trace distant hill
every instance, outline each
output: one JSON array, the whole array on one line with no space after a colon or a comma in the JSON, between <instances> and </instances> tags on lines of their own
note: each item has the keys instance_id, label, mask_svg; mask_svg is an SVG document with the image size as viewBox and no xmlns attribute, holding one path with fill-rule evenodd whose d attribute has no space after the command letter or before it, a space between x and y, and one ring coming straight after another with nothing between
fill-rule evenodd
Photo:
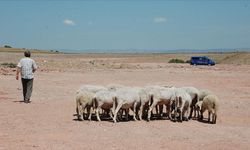
<instances>
[{"instance_id":1,"label":"distant hill","mask_svg":"<svg viewBox=\"0 0 250 150\"><path fill-rule=\"evenodd\" d=\"M33 53L46 53L44 54L49 53L60 53L58 51L54 51L42 50L32 49L18 48L8 48L0 47L0 52L9 52L22 53L26 50L28 50L32 52Z\"/></svg>"}]
</instances>

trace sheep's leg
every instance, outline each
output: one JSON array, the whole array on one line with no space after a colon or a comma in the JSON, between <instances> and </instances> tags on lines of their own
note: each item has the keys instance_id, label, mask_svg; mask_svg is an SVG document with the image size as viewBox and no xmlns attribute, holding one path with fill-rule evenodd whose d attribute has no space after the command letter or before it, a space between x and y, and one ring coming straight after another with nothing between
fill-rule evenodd
<instances>
[{"instance_id":1,"label":"sheep's leg","mask_svg":"<svg viewBox=\"0 0 250 150\"><path fill-rule=\"evenodd\" d=\"M200 110L200 118L198 119L203 120L204 117L203 116L204 111L202 110Z\"/></svg>"},{"instance_id":2,"label":"sheep's leg","mask_svg":"<svg viewBox=\"0 0 250 150\"><path fill-rule=\"evenodd\" d=\"M158 113L159 118L163 117L163 105L159 105L159 115Z\"/></svg>"},{"instance_id":3,"label":"sheep's leg","mask_svg":"<svg viewBox=\"0 0 250 150\"><path fill-rule=\"evenodd\" d=\"M109 116L113 119L113 113L111 109L109 112Z\"/></svg>"},{"instance_id":4,"label":"sheep's leg","mask_svg":"<svg viewBox=\"0 0 250 150\"><path fill-rule=\"evenodd\" d=\"M137 121L136 116L136 110L137 102L135 102L133 106L133 117L134 121Z\"/></svg>"},{"instance_id":5,"label":"sheep's leg","mask_svg":"<svg viewBox=\"0 0 250 150\"><path fill-rule=\"evenodd\" d=\"M123 115L125 110L124 109L120 109L118 112L117 116L118 115L117 121L118 120L122 120ZM126 112L125 111L125 113L126 113Z\"/></svg>"},{"instance_id":6,"label":"sheep's leg","mask_svg":"<svg viewBox=\"0 0 250 150\"><path fill-rule=\"evenodd\" d=\"M91 121L91 116L92 114L91 107L87 107L87 113L89 116L88 115L88 120Z\"/></svg>"},{"instance_id":7,"label":"sheep's leg","mask_svg":"<svg viewBox=\"0 0 250 150\"><path fill-rule=\"evenodd\" d=\"M188 116L190 109L189 105L186 109L186 114L185 112L186 120L186 121L190 120L188 118ZM197 112L198 114L198 111Z\"/></svg>"},{"instance_id":8,"label":"sheep's leg","mask_svg":"<svg viewBox=\"0 0 250 150\"><path fill-rule=\"evenodd\" d=\"M119 103L116 108L114 112L114 117L113 120L115 124L117 121L117 114L122 106L122 105L123 104Z\"/></svg>"},{"instance_id":9,"label":"sheep's leg","mask_svg":"<svg viewBox=\"0 0 250 150\"><path fill-rule=\"evenodd\" d=\"M157 116L159 113L159 105L156 105L155 108L155 112Z\"/></svg>"},{"instance_id":10,"label":"sheep's leg","mask_svg":"<svg viewBox=\"0 0 250 150\"><path fill-rule=\"evenodd\" d=\"M208 111L208 122L210 122L210 117L211 113L212 112Z\"/></svg>"},{"instance_id":11,"label":"sheep's leg","mask_svg":"<svg viewBox=\"0 0 250 150\"><path fill-rule=\"evenodd\" d=\"M192 105L191 107L190 114L188 119L191 119L192 117L193 109L194 109Z\"/></svg>"},{"instance_id":12,"label":"sheep's leg","mask_svg":"<svg viewBox=\"0 0 250 150\"><path fill-rule=\"evenodd\" d=\"M170 105L166 105L166 109L167 115L170 120L172 120L171 111L171 106Z\"/></svg>"},{"instance_id":13,"label":"sheep's leg","mask_svg":"<svg viewBox=\"0 0 250 150\"><path fill-rule=\"evenodd\" d=\"M143 106L142 103L139 109L139 120L142 120L142 116Z\"/></svg>"},{"instance_id":14,"label":"sheep's leg","mask_svg":"<svg viewBox=\"0 0 250 150\"><path fill-rule=\"evenodd\" d=\"M174 112L174 117L173 121L176 122L177 120L177 111L178 111L177 107L175 107Z\"/></svg>"},{"instance_id":15,"label":"sheep's leg","mask_svg":"<svg viewBox=\"0 0 250 150\"><path fill-rule=\"evenodd\" d=\"M76 105L76 111L78 119L78 120L82 121L80 120L84 120L83 113L83 109L85 106L86 105L81 105L79 101L77 101L76 103L77 107Z\"/></svg>"},{"instance_id":16,"label":"sheep's leg","mask_svg":"<svg viewBox=\"0 0 250 150\"><path fill-rule=\"evenodd\" d=\"M156 105L157 103L154 101L150 107L149 106L148 115L147 121L150 121L151 115L153 109Z\"/></svg>"},{"instance_id":17,"label":"sheep's leg","mask_svg":"<svg viewBox=\"0 0 250 150\"><path fill-rule=\"evenodd\" d=\"M198 114L197 118L200 118L200 112L198 107L197 112L197 116Z\"/></svg>"},{"instance_id":18,"label":"sheep's leg","mask_svg":"<svg viewBox=\"0 0 250 150\"><path fill-rule=\"evenodd\" d=\"M194 110L194 118L196 118L197 112L196 107Z\"/></svg>"},{"instance_id":19,"label":"sheep's leg","mask_svg":"<svg viewBox=\"0 0 250 150\"><path fill-rule=\"evenodd\" d=\"M186 116L187 112L187 110L188 109L184 108L183 113L183 121L188 121L187 114Z\"/></svg>"},{"instance_id":20,"label":"sheep's leg","mask_svg":"<svg viewBox=\"0 0 250 150\"><path fill-rule=\"evenodd\" d=\"M85 110L86 105L85 107L85 105L81 105L81 107L78 107L79 111L79 117L83 119L81 120L84 120Z\"/></svg>"},{"instance_id":21,"label":"sheep's leg","mask_svg":"<svg viewBox=\"0 0 250 150\"><path fill-rule=\"evenodd\" d=\"M101 109L99 106L96 108L96 112L97 120L100 121L101 121L99 114L99 113Z\"/></svg>"},{"instance_id":22,"label":"sheep's leg","mask_svg":"<svg viewBox=\"0 0 250 150\"><path fill-rule=\"evenodd\" d=\"M214 118L213 123L216 124L217 116L216 112L215 114L214 112Z\"/></svg>"},{"instance_id":23,"label":"sheep's leg","mask_svg":"<svg viewBox=\"0 0 250 150\"><path fill-rule=\"evenodd\" d=\"M129 108L124 110L125 112L125 118L127 122L129 119Z\"/></svg>"},{"instance_id":24,"label":"sheep's leg","mask_svg":"<svg viewBox=\"0 0 250 150\"><path fill-rule=\"evenodd\" d=\"M184 113L182 112L184 112L181 108L180 110L180 114L179 112L180 116L180 120L178 121L182 122L183 120Z\"/></svg>"},{"instance_id":25,"label":"sheep's leg","mask_svg":"<svg viewBox=\"0 0 250 150\"><path fill-rule=\"evenodd\" d=\"M80 111L80 106L77 106L76 109L77 116L78 120L81 120L79 121L83 120L82 114L81 116L79 109Z\"/></svg>"}]
</instances>

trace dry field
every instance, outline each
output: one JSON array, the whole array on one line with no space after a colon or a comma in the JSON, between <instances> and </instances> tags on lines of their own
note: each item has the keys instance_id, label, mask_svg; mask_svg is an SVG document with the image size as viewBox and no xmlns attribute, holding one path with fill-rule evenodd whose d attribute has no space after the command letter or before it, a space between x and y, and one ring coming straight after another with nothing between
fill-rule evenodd
<instances>
[{"instance_id":1,"label":"dry field","mask_svg":"<svg viewBox=\"0 0 250 150\"><path fill-rule=\"evenodd\" d=\"M40 68L36 72L34 84L34 89L32 97L32 103L28 104L21 103L22 95L21 82L15 79L15 69L0 67L0 150L21 149L25 150L34 149L109 149L179 149L192 149L196 150L203 149L222 149L229 150L250 148L250 57L249 53L206 54L221 63L213 67L203 66L191 66L187 64L172 64L166 63L172 58L178 58L186 60L191 56L201 54L83 54L49 54L33 53L32 58L36 60ZM98 122L93 117L93 121L77 121L75 115L75 102L74 95L76 90L83 84L93 84L106 85L112 83L122 84L130 86L160 85L189 86L193 86L199 89L208 89L213 91L220 99L220 104L217 124L213 125L193 120L181 123L175 123L168 120L152 120L151 122L141 121L136 121L121 122L114 124L109 120ZM0 52L0 63L9 62L17 63L24 54L13 52Z\"/></svg>"}]
</instances>

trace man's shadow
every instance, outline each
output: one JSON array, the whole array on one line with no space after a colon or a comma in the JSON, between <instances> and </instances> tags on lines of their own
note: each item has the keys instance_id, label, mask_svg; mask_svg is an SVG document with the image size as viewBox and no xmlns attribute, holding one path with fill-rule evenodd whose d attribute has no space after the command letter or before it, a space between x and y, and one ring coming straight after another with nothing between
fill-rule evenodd
<instances>
[{"instance_id":1,"label":"man's shadow","mask_svg":"<svg viewBox=\"0 0 250 150\"><path fill-rule=\"evenodd\" d=\"M15 103L23 103L25 101L21 100L20 101L16 100L18 101L12 101Z\"/></svg>"}]
</instances>

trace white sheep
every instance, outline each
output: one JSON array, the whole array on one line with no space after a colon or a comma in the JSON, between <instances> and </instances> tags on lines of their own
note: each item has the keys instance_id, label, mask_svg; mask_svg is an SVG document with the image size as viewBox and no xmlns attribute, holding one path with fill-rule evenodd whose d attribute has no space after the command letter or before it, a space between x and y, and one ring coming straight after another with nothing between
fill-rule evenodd
<instances>
[{"instance_id":1,"label":"white sheep","mask_svg":"<svg viewBox=\"0 0 250 150\"><path fill-rule=\"evenodd\" d=\"M150 101L150 97L148 93L147 89L139 87L133 87L133 91L134 89L137 93L139 97L138 101L139 100L138 102L137 100L136 111L136 115L138 116L139 120L142 120L143 109L144 110L148 109L149 101Z\"/></svg>"},{"instance_id":2,"label":"white sheep","mask_svg":"<svg viewBox=\"0 0 250 150\"><path fill-rule=\"evenodd\" d=\"M76 112L79 120L82 120L83 118L83 114L86 108L87 109L88 117L89 115L88 119L91 120L91 109L93 105L93 98L95 93L101 90L105 90L106 88L102 86L96 85L82 85L76 92Z\"/></svg>"},{"instance_id":3,"label":"white sheep","mask_svg":"<svg viewBox=\"0 0 250 150\"><path fill-rule=\"evenodd\" d=\"M87 109L88 119L89 120L91 120L91 108L93 104L93 100L94 94L93 92L85 91L81 91L76 94L76 110L77 116L79 120L83 120L84 118L84 113L85 109Z\"/></svg>"},{"instance_id":4,"label":"white sheep","mask_svg":"<svg viewBox=\"0 0 250 150\"><path fill-rule=\"evenodd\" d=\"M78 89L76 93L78 93L82 91L87 91L95 93L101 90L103 90L108 89L106 87L98 85L84 85L82 86Z\"/></svg>"},{"instance_id":5,"label":"white sheep","mask_svg":"<svg viewBox=\"0 0 250 150\"><path fill-rule=\"evenodd\" d=\"M128 111L130 107L133 111L133 118L136 122L136 112L135 114L137 104L140 100L140 98L138 94L138 91L132 88L121 88L116 91L115 92L115 97L113 103L114 116L113 118L114 122L117 122L117 113L118 113L120 109L125 109L128 117Z\"/></svg>"},{"instance_id":6,"label":"white sheep","mask_svg":"<svg viewBox=\"0 0 250 150\"><path fill-rule=\"evenodd\" d=\"M105 87L110 91L117 91L119 89L125 88L126 86L118 84L109 84Z\"/></svg>"},{"instance_id":7,"label":"white sheep","mask_svg":"<svg viewBox=\"0 0 250 150\"><path fill-rule=\"evenodd\" d=\"M177 88L176 90L175 88L175 97L176 95L175 104L175 113L174 117L175 115L174 122L176 119L177 112L179 112L180 120L181 123L184 120L188 121L188 114L190 107L191 101L192 101L191 97L186 91L181 88Z\"/></svg>"},{"instance_id":8,"label":"white sheep","mask_svg":"<svg viewBox=\"0 0 250 150\"><path fill-rule=\"evenodd\" d=\"M151 87L150 91L149 89L149 94L152 100L152 104L151 102L150 105L148 112L147 120L150 121L151 115L153 108L155 108L156 105L166 105L168 116L171 119L170 107L171 105L174 101L176 97L175 94L175 89L177 88L170 88L160 87L154 86L156 87Z\"/></svg>"},{"instance_id":9,"label":"white sheep","mask_svg":"<svg viewBox=\"0 0 250 150\"><path fill-rule=\"evenodd\" d=\"M203 102L201 106L201 115L200 119L202 120L203 118L203 114L207 109L208 111L208 122L210 122L210 116L212 113L212 123L215 124L216 122L217 116L218 106L218 102L219 100L217 96L210 94L212 95L206 95L208 96L204 97Z\"/></svg>"},{"instance_id":10,"label":"white sheep","mask_svg":"<svg viewBox=\"0 0 250 150\"><path fill-rule=\"evenodd\" d=\"M190 95L192 100L190 106L191 110L190 111L189 119L193 118L192 117L192 115L195 105L199 100L199 90L193 87L181 87L180 89L184 90Z\"/></svg>"},{"instance_id":11,"label":"white sheep","mask_svg":"<svg viewBox=\"0 0 250 150\"><path fill-rule=\"evenodd\" d=\"M94 97L94 107L96 110L96 114L98 122L99 121L101 121L99 114L101 109L103 109L109 112L110 117L113 118L112 112L114 111L110 109L114 108L113 107L113 100L115 96L115 93L111 91L107 90L101 90L97 92Z\"/></svg>"}]
</instances>

